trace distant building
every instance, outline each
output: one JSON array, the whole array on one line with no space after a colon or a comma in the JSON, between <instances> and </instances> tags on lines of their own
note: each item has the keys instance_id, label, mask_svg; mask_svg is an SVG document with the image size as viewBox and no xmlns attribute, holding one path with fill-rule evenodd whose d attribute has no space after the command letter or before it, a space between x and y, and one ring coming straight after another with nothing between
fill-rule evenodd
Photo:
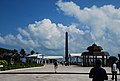
<instances>
[{"instance_id":1,"label":"distant building","mask_svg":"<svg viewBox=\"0 0 120 81\"><path fill-rule=\"evenodd\" d=\"M62 62L64 58L62 57L64 56L49 56L41 54L35 54L27 56L27 62L29 62L30 64L30 62L43 63L47 64L48 63L54 63L55 60L56 62L56 60L60 62Z\"/></svg>"},{"instance_id":2,"label":"distant building","mask_svg":"<svg viewBox=\"0 0 120 81\"><path fill-rule=\"evenodd\" d=\"M101 51L103 50L101 46L96 46L98 45L94 44L93 45L88 47L87 49L88 51L87 52L83 52L82 54L83 58L83 66L94 66L95 64L95 60L100 59L101 59L102 63L102 66L107 66L107 59L109 55L109 53L105 51Z\"/></svg>"}]
</instances>

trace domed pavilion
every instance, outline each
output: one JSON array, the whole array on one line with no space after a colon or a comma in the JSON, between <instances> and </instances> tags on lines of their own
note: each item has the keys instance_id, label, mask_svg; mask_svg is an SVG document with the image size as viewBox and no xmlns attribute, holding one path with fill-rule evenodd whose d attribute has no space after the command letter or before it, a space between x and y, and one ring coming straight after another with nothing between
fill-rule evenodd
<instances>
[{"instance_id":1,"label":"domed pavilion","mask_svg":"<svg viewBox=\"0 0 120 81\"><path fill-rule=\"evenodd\" d=\"M88 47L87 49L88 51L87 52L83 52L82 54L83 58L83 66L88 66L86 67L93 66L95 65L95 60L100 59L102 62L102 66L107 66L107 59L109 55L109 53L105 51L101 51L103 50L101 46L99 46L94 43L93 45Z\"/></svg>"}]
</instances>

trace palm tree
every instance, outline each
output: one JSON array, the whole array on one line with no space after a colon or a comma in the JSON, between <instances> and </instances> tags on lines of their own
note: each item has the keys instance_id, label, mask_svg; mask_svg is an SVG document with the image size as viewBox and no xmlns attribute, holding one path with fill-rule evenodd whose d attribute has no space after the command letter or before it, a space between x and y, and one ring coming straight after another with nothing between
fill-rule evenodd
<instances>
[{"instance_id":1,"label":"palm tree","mask_svg":"<svg viewBox=\"0 0 120 81\"><path fill-rule=\"evenodd\" d=\"M21 57L25 57L26 55L26 53L24 49L21 49L20 53L21 55Z\"/></svg>"},{"instance_id":2,"label":"palm tree","mask_svg":"<svg viewBox=\"0 0 120 81\"><path fill-rule=\"evenodd\" d=\"M26 51L23 49L22 48L20 52L21 56L21 61L24 62L26 61L25 55L26 57Z\"/></svg>"},{"instance_id":3,"label":"palm tree","mask_svg":"<svg viewBox=\"0 0 120 81\"><path fill-rule=\"evenodd\" d=\"M33 50L29 53L32 55L36 52Z\"/></svg>"},{"instance_id":4,"label":"palm tree","mask_svg":"<svg viewBox=\"0 0 120 81\"><path fill-rule=\"evenodd\" d=\"M15 49L11 52L13 53L13 57L14 63L20 63L20 54L17 53L19 52Z\"/></svg>"}]
</instances>

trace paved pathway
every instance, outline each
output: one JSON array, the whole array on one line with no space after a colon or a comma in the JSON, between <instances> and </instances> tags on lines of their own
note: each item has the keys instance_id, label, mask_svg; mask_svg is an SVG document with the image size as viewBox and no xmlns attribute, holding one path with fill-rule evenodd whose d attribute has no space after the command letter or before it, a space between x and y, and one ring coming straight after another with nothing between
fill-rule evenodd
<instances>
[{"instance_id":1,"label":"paved pathway","mask_svg":"<svg viewBox=\"0 0 120 81\"><path fill-rule=\"evenodd\" d=\"M0 74L0 81L93 81L87 77L89 76L85 74ZM91 67L79 67L74 65L70 66L65 66L59 65L58 69L57 70L58 73L61 72L67 72L82 73L88 73L90 71ZM3 72L54 72L54 68L53 65L46 65L42 67L28 68L24 69L20 69L5 71L0 71ZM108 67L106 68L105 68L108 73L110 73L110 68ZM106 81L111 81L113 80L110 80L111 76L110 74L109 76L109 80ZM118 81L120 81L120 75L118 75Z\"/></svg>"}]
</instances>

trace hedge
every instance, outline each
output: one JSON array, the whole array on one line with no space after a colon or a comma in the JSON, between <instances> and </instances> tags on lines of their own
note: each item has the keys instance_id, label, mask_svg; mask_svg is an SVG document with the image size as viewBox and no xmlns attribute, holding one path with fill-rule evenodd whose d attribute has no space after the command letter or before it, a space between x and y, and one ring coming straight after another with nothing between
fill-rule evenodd
<instances>
[{"instance_id":1,"label":"hedge","mask_svg":"<svg viewBox=\"0 0 120 81\"><path fill-rule=\"evenodd\" d=\"M16 63L12 65L9 65L6 67L1 68L2 72L3 70L7 70L16 69L23 68L36 67L43 66L43 64L30 63Z\"/></svg>"}]
</instances>

